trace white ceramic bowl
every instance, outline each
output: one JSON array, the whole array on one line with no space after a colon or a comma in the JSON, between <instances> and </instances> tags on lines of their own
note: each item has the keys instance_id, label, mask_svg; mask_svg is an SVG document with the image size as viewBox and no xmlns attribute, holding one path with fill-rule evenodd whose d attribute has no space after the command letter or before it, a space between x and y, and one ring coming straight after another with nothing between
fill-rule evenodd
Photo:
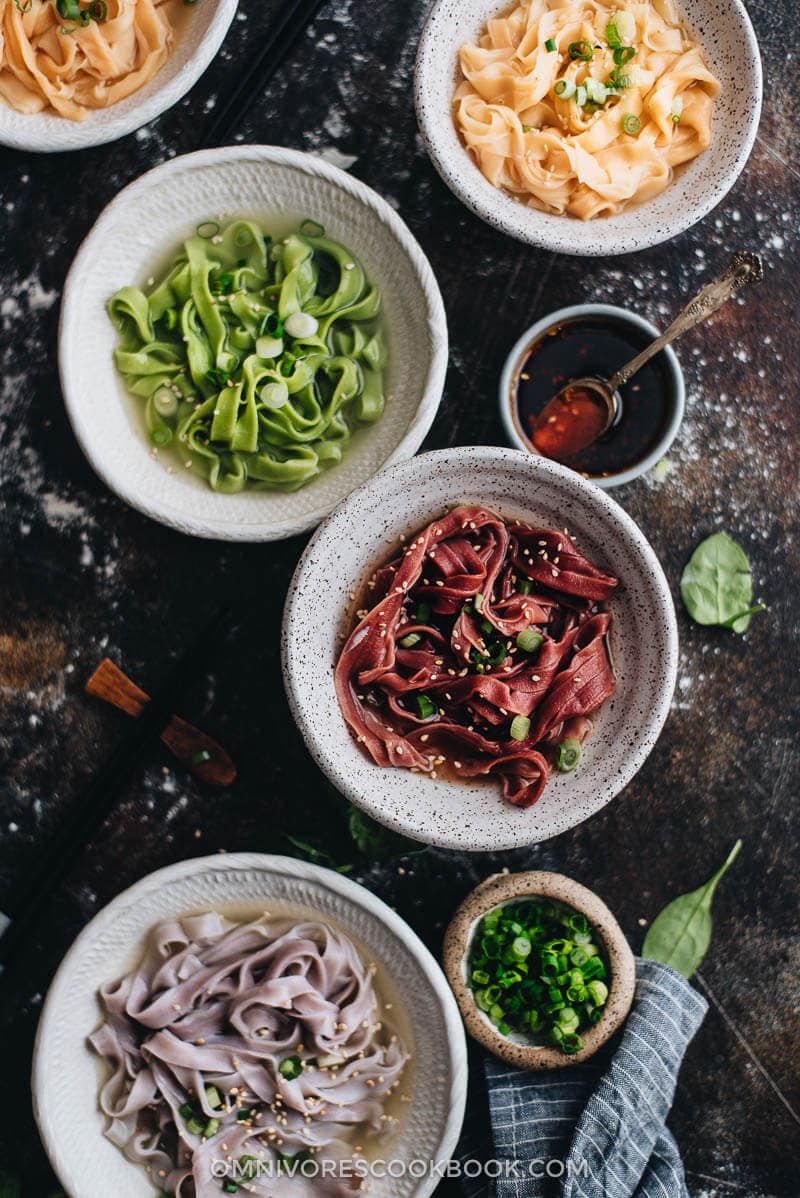
<instances>
[{"instance_id":1,"label":"white ceramic bowl","mask_svg":"<svg viewBox=\"0 0 800 1198\"><path fill-rule=\"evenodd\" d=\"M527 206L490 184L470 157L454 125L452 99L459 77L458 52L461 45L479 35L487 19L506 10L502 0L438 0L430 14L420 41L415 74L415 94L418 122L429 154L448 187L483 220L518 239L555 252L585 256L620 254L640 250L675 237L704 217L721 201L741 173L751 150L759 122L762 94L762 71L757 39L742 0L678 0L684 20L705 50L707 61L723 86L714 108L712 145L684 168L666 190L646 204L630 207L619 215L585 222L574 218L548 214Z\"/></svg>"},{"instance_id":2,"label":"white ceramic bowl","mask_svg":"<svg viewBox=\"0 0 800 1198\"><path fill-rule=\"evenodd\" d=\"M66 407L78 441L96 472L124 500L147 515L184 532L204 537L248 541L274 540L307 531L329 513L339 500L385 465L413 455L432 424L441 397L447 361L447 325L441 295L427 259L401 218L374 191L339 169L309 155L277 147L237 146L198 152L166 162L128 186L105 209L78 252L65 284L59 334L59 366ZM322 222L330 236L343 242L361 260L370 279L381 288L389 348L387 407L379 422L356 431L341 461L295 493L245 492L235 495L217 494L189 470L166 468L169 455L152 456L144 431L142 413L115 369L112 352L119 339L105 308L110 297L124 284L145 283L201 221L248 214L282 231L307 216Z\"/></svg>"},{"instance_id":3,"label":"white ceramic bowl","mask_svg":"<svg viewBox=\"0 0 800 1198\"><path fill-rule=\"evenodd\" d=\"M463 851L504 850L547 839L573 827L599 810L624 788L641 766L661 731L676 680L677 630L669 587L654 553L633 520L599 488L563 466L515 450L471 447L430 452L383 472L342 503L312 538L297 568L287 597L282 630L284 679L291 708L305 742L322 770L349 799L382 823L417 840ZM456 504L478 502L505 516L570 530L589 559L619 576L621 585L610 604L612 612L611 649L617 677L617 689L594 719L595 731L585 750L578 772L553 775L535 806L524 810L502 800L499 784L448 781L377 766L360 751L341 716L333 684L333 666L354 615L350 594L359 595L375 567L397 551L400 534L413 533Z\"/></svg>"},{"instance_id":4,"label":"white ceramic bowl","mask_svg":"<svg viewBox=\"0 0 800 1198\"><path fill-rule=\"evenodd\" d=\"M511 349L501 373L498 395L501 419L511 444L527 453L536 454L535 449L526 437L517 419L511 401L511 394L516 388L517 376L531 345L548 329L567 321L589 316L604 316L627 322L648 334L651 339L656 339L661 331L636 313L611 305L590 303L571 306L551 313L539 320L522 334ZM685 387L682 371L676 354L670 345L663 350L670 390L669 400L670 414L662 435L649 454L627 470L591 479L599 488L610 489L628 483L650 470L669 450L679 430L685 410Z\"/></svg>"},{"instance_id":5,"label":"white ceramic bowl","mask_svg":"<svg viewBox=\"0 0 800 1198\"><path fill-rule=\"evenodd\" d=\"M178 102L194 85L212 61L224 39L236 12L238 0L202 0L192 8L185 26L176 40L174 50L159 72L142 88L123 101L104 109L91 110L85 121L75 122L51 113L22 114L0 100L0 144L28 151L55 152L81 149L107 143L123 137L151 121Z\"/></svg>"},{"instance_id":6,"label":"white ceramic bowl","mask_svg":"<svg viewBox=\"0 0 800 1198\"><path fill-rule=\"evenodd\" d=\"M70 1198L152 1198L153 1188L141 1166L130 1163L104 1135L105 1119L98 1107L98 1088L105 1075L103 1064L85 1042L102 1020L96 994L99 986L129 970L141 957L147 932L159 921L182 914L229 908L287 909L334 921L386 969L412 1026L413 1052L421 1064L409 1081L411 1101L400 1136L386 1150L400 1160L449 1161L463 1121L467 1077L466 1044L457 1005L438 964L407 924L371 892L334 872L284 857L240 853L189 860L153 873L113 900L82 932L66 956L50 988L39 1024L33 1065L33 1100L38 1127L55 1172ZM435 1189L436 1177L420 1180L408 1176L373 1180L375 1198L425 1198Z\"/></svg>"}]
</instances>

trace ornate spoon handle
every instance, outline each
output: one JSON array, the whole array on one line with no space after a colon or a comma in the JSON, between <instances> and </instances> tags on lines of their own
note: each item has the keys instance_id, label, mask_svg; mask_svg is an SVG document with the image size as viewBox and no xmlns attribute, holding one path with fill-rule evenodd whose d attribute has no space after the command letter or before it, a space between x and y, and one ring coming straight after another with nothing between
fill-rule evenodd
<instances>
[{"instance_id":1,"label":"ornate spoon handle","mask_svg":"<svg viewBox=\"0 0 800 1198\"><path fill-rule=\"evenodd\" d=\"M703 322L738 291L761 280L763 276L763 262L758 254L747 252L737 252L722 275L705 286L681 311L667 330L612 376L606 385L612 393L631 378L643 365L662 349L690 329Z\"/></svg>"}]
</instances>

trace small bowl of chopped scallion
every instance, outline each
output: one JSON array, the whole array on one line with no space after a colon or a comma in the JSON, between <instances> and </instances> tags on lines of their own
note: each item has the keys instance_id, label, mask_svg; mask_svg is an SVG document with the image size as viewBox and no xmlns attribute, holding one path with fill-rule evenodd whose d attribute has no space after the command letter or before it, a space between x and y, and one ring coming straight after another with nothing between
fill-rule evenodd
<instances>
[{"instance_id":1,"label":"small bowl of chopped scallion","mask_svg":"<svg viewBox=\"0 0 800 1198\"><path fill-rule=\"evenodd\" d=\"M631 1007L635 985L635 966L632 951L610 910L592 891L564 876L543 871L495 876L473 891L456 911L445 940L445 967L469 1033L494 1054L522 1068L550 1069L586 1060L619 1028Z\"/></svg>"}]
</instances>

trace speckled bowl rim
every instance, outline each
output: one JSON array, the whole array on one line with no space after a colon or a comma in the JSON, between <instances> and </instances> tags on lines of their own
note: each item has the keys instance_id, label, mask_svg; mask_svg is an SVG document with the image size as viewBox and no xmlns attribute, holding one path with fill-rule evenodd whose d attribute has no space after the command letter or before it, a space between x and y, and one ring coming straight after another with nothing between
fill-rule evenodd
<instances>
[{"instance_id":1,"label":"speckled bowl rim","mask_svg":"<svg viewBox=\"0 0 800 1198\"><path fill-rule=\"evenodd\" d=\"M129 97L108 108L92 110L84 121L76 122L49 113L21 114L0 100L0 145L31 152L65 152L99 146L115 141L137 130L158 117L181 100L195 84L216 56L234 19L239 0L215 0L216 8L195 51L174 75L169 72L169 59L147 84Z\"/></svg>"},{"instance_id":2,"label":"speckled bowl rim","mask_svg":"<svg viewBox=\"0 0 800 1198\"><path fill-rule=\"evenodd\" d=\"M162 495L155 496L132 484L125 473L111 470L102 452L97 449L94 421L85 414L80 388L72 384L72 358L81 339L80 277L96 246L113 230L118 208L136 203L136 196L160 184L166 175L187 173L189 185L192 171L206 169L224 170L229 163L248 162L254 170L268 172L272 168L320 177L357 201L388 230L412 266L425 307L430 346L419 401L403 435L384 459L380 469L415 455L430 429L441 401L447 368L449 339L447 320L441 293L430 262L403 219L379 193L343 170L310 153L272 145L239 144L187 153L163 162L129 183L108 203L81 244L66 277L61 301L58 335L58 362L60 383L67 414L78 444L98 477L125 503L148 517L188 535L224 541L259 542L285 539L309 531L328 515L342 498L326 501L292 519L265 518L259 522L242 522L233 509L229 518L205 516L200 509L188 514Z\"/></svg>"},{"instance_id":3,"label":"speckled bowl rim","mask_svg":"<svg viewBox=\"0 0 800 1198\"><path fill-rule=\"evenodd\" d=\"M656 554L637 524L613 498L568 468L544 458L503 447L467 446L431 451L379 472L339 504L310 540L297 565L287 593L281 629L281 646L283 681L291 712L305 745L324 774L343 795L378 822L419 842L464 852L505 851L548 840L584 822L621 793L642 766L655 745L666 721L677 679L678 655L677 623L670 588ZM433 474L444 462L452 462L468 472L484 463L497 468L519 467L535 481L560 480L618 526L627 540L633 543L643 560L643 568L654 586L659 613L664 623L662 682L654 695L647 719L640 723L636 747L626 756L626 764L600 788L601 801L587 811L574 811L554 819L545 835L523 827L514 835L495 836L490 843L459 840L430 822L422 834L373 799L370 788L357 786L336 751L325 745L316 709L305 707L299 695L304 671L302 645L297 633L301 620L297 610L301 603L306 571L318 558L339 553L336 543L326 546L327 534L340 521L357 528L361 501L379 488L425 466ZM363 561L352 572L352 583L357 583L373 563ZM452 502L462 502L471 488L462 484L452 497ZM406 527L413 528L421 522L410 506ZM351 737L340 712L341 738ZM331 619L338 624L341 613L330 610Z\"/></svg>"},{"instance_id":4,"label":"speckled bowl rim","mask_svg":"<svg viewBox=\"0 0 800 1198\"><path fill-rule=\"evenodd\" d=\"M429 73L438 68L438 24L441 12L453 0L436 0L428 15L420 37L415 65L414 94L417 119L422 141L440 177L462 203L485 222L519 240L552 252L581 256L619 255L636 252L673 239L701 220L718 205L734 185L750 156L760 121L763 93L763 70L758 39L743 0L721 0L731 11L731 24L740 28L742 52L752 72L754 99L737 154L721 177L691 204L674 207L649 231L626 229L624 212L618 216L585 222L578 219L547 214L523 204L486 181L458 138L461 155L456 162L440 120L426 106ZM511 5L500 0L485 0L485 19L504 11ZM452 45L453 81L455 85L457 45ZM724 136L724 130L717 130L717 136Z\"/></svg>"},{"instance_id":5,"label":"speckled bowl rim","mask_svg":"<svg viewBox=\"0 0 800 1198\"><path fill-rule=\"evenodd\" d=\"M67 951L49 987L36 1031L31 1078L34 1115L50 1161L67 1193L74 1194L74 1178L86 1178L85 1161L76 1161L73 1148L55 1133L59 1101L54 1095L53 1072L57 1065L48 1049L57 1035L60 1011L70 1003L83 961L92 954L94 944L153 892L168 891L194 876L229 877L238 892L236 899L225 899L225 903L262 899L271 878L298 879L319 893L328 892L365 911L380 927L380 936L397 940L423 971L447 1035L441 1054L449 1087L448 1105L442 1112L442 1126L434 1160L443 1165L452 1158L461 1130L466 1102L468 1073L467 1046L457 1006L438 962L406 920L363 885L336 872L311 863L278 855L241 852L192 858L153 871L116 896L92 918ZM440 1179L434 1170L413 1188L413 1198L429 1198ZM101 1179L95 1181L97 1195L107 1194ZM142 1170L142 1193L148 1185L146 1175ZM261 879L256 887L250 879L257 873ZM424 1078L418 1075L416 1086L423 1084ZM185 905L173 914L186 913ZM98 1106L98 1127L103 1118ZM347 933L347 920L339 920ZM60 1076L61 1085L71 1083ZM81 1182L81 1195L88 1193ZM191 911L199 908L191 902Z\"/></svg>"},{"instance_id":6,"label":"speckled bowl rim","mask_svg":"<svg viewBox=\"0 0 800 1198\"><path fill-rule=\"evenodd\" d=\"M524 436L514 416L509 398L512 388L516 388L519 373L526 353L532 342L554 325L585 316L608 316L628 323L647 333L654 339L660 335L660 330L645 318L624 308L608 304L584 303L561 308L539 319L519 337L508 354L501 373L498 394L501 419L510 441L517 448L533 456L539 456ZM670 418L663 434L649 454L633 467L605 477L593 477L589 480L605 491L630 482L643 475L667 454L680 428L685 413L685 386L683 374L678 358L671 346L667 346L662 352L672 384Z\"/></svg>"},{"instance_id":7,"label":"speckled bowl rim","mask_svg":"<svg viewBox=\"0 0 800 1198\"><path fill-rule=\"evenodd\" d=\"M636 982L635 959L624 933L610 909L596 893L569 877L548 871L531 871L514 874L498 874L487 879L472 891L458 907L445 933L443 957L444 970L456 998L469 1034L496 1056L517 1067L538 1071L567 1067L585 1062L613 1036L626 1019L634 999ZM466 964L468 951L479 920L490 910L513 900L530 896L541 896L551 898L584 914L603 942L609 966L609 993L603 1020L581 1033L583 1048L569 1057L548 1045L535 1046L517 1043L500 1034L479 1009L466 982Z\"/></svg>"}]
</instances>

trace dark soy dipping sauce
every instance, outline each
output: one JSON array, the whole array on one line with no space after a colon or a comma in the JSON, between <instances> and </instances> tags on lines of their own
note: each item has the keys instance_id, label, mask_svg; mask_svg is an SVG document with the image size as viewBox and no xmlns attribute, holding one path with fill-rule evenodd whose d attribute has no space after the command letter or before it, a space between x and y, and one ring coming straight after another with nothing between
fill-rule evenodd
<instances>
[{"instance_id":1,"label":"dark soy dipping sauce","mask_svg":"<svg viewBox=\"0 0 800 1198\"><path fill-rule=\"evenodd\" d=\"M516 425L526 440L532 443L539 414L565 384L580 377L597 376L607 379L653 340L648 332L613 316L598 315L572 318L548 329L531 344L519 368L510 400ZM622 409L620 418L599 440L571 456L547 453L589 477L601 477L619 473L636 465L650 453L664 433L671 414L673 385L661 353L647 364L621 389ZM597 428L596 419L592 425L592 413L584 413L589 427Z\"/></svg>"}]
</instances>

